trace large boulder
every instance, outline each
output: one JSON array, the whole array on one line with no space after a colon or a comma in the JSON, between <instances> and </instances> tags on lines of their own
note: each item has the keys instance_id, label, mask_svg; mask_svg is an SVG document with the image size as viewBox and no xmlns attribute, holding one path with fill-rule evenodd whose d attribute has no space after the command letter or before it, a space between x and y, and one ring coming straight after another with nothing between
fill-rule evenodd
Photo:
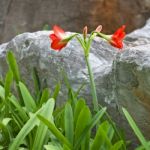
<instances>
[{"instance_id":1,"label":"large boulder","mask_svg":"<svg viewBox=\"0 0 150 150\"><path fill-rule=\"evenodd\" d=\"M136 30L128 35L127 34L126 41L126 45L123 53L117 55L116 60L113 66L114 70L113 74L115 82L115 98L120 106L122 106L126 107L140 127L146 136L150 138L149 132L150 130L150 76L150 18L144 28Z\"/></svg>"},{"instance_id":2,"label":"large boulder","mask_svg":"<svg viewBox=\"0 0 150 150\"><path fill-rule=\"evenodd\" d=\"M144 28L139 29L128 35L125 41L125 47L121 53L118 53L116 48L114 48L105 41L97 37L94 40L91 47L90 57L90 61L94 75L96 84L99 103L108 105L109 109L117 121L121 121L117 113L115 110L115 106L121 107L123 106L127 108L146 136L146 137L150 137L149 133L150 127L150 81L150 41L149 37L150 19ZM60 103L66 100L64 94L65 96L67 92L63 80L62 69L64 69L74 90L78 89L83 82L87 83L86 87L81 91L81 95L85 96L90 106L91 104L91 98L88 75L86 66L84 60L83 51L76 39L73 39L62 51L58 52L55 51L50 48L50 44L49 35L52 31L41 31L33 33L24 33L17 36L7 43L0 45L0 73L3 77L7 70L6 60L5 59L7 50L12 50L15 54L21 71L22 77L27 83L28 87L33 88L33 83L31 79L31 74L33 67L36 67L42 80L47 82L48 86L53 87L58 81L62 82L62 93L60 93L61 99L59 102ZM71 32L66 34L72 34Z\"/></svg>"},{"instance_id":3,"label":"large boulder","mask_svg":"<svg viewBox=\"0 0 150 150\"><path fill-rule=\"evenodd\" d=\"M123 24L127 24L129 32L136 28L140 27L145 24L146 19L150 17L150 1L148 0L89 0L26 0L22 1L18 0L0 0L0 43L8 41L12 38L17 34L29 31L31 32L41 30L45 24L49 24L51 28L55 24L60 25L67 30L76 32L80 32L84 25L88 25L90 30L94 30L100 23L105 27L104 30L108 33L112 33L119 26Z\"/></svg>"},{"instance_id":4,"label":"large boulder","mask_svg":"<svg viewBox=\"0 0 150 150\"><path fill-rule=\"evenodd\" d=\"M50 42L49 35L52 31L41 31L33 33L25 33L17 36L7 43L0 45L0 73L3 77L7 70L7 66L5 58L7 50L12 50L17 58L17 61L21 69L20 69L23 79L27 81L27 83L32 90L33 86L33 82L31 82L31 74L34 67L38 70L40 78L47 82L48 86L54 87L57 82L63 82L64 78L63 77L63 71L65 71L74 90L77 90L83 83L87 83L89 82L87 70L84 59L84 55L83 50L77 40L75 39L68 43L67 47L60 51L60 52L52 50L50 47ZM103 102L111 102L110 94L112 91L112 84L110 79L112 67L112 63L116 53L116 49L111 46L107 43L101 39L97 37L93 42L91 48L91 52L89 58L95 78L98 89L97 89L100 101ZM89 98L91 96L89 86L87 86L82 93L84 95ZM65 92L65 88L63 86L62 90ZM89 104L92 101L88 101ZM68 33L68 35L73 33Z\"/></svg>"}]
</instances>

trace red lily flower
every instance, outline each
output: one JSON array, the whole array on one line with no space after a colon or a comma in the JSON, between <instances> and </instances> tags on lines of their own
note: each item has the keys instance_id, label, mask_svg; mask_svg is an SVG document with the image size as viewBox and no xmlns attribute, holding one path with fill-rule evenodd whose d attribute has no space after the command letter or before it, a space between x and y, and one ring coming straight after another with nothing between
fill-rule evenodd
<instances>
[{"instance_id":1,"label":"red lily flower","mask_svg":"<svg viewBox=\"0 0 150 150\"><path fill-rule=\"evenodd\" d=\"M111 40L109 41L112 46L122 49L120 48L123 48L123 42L122 42L126 34L124 31L126 26L124 25L118 29L111 37Z\"/></svg>"},{"instance_id":2,"label":"red lily flower","mask_svg":"<svg viewBox=\"0 0 150 150\"><path fill-rule=\"evenodd\" d=\"M62 29L58 26L55 25L53 28L54 33L49 35L50 39L52 40L51 47L52 48L55 50L56 50L60 51L62 48L66 46L69 40L66 39L66 35L63 29Z\"/></svg>"}]
</instances>

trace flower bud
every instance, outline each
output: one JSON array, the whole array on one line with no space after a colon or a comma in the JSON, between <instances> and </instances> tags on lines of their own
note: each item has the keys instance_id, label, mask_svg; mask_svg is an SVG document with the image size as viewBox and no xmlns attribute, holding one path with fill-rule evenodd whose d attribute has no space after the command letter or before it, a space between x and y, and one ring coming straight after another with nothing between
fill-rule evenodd
<instances>
[{"instance_id":1,"label":"flower bud","mask_svg":"<svg viewBox=\"0 0 150 150\"><path fill-rule=\"evenodd\" d=\"M102 28L102 25L99 25L96 29L95 31L97 32L101 32Z\"/></svg>"},{"instance_id":2,"label":"flower bud","mask_svg":"<svg viewBox=\"0 0 150 150\"><path fill-rule=\"evenodd\" d=\"M83 29L83 38L86 39L88 30L87 26L86 25Z\"/></svg>"}]
</instances>

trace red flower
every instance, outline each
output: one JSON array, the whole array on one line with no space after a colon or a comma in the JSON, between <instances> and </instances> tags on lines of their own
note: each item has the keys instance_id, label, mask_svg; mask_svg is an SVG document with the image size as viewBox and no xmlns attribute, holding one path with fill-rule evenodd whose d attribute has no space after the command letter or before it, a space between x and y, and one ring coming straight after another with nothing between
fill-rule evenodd
<instances>
[{"instance_id":1,"label":"red flower","mask_svg":"<svg viewBox=\"0 0 150 150\"><path fill-rule=\"evenodd\" d=\"M52 49L60 51L62 48L66 46L69 40L66 39L66 35L63 29L62 29L58 26L55 25L53 28L53 32L55 33L49 35L50 39L52 40L51 45L51 47Z\"/></svg>"},{"instance_id":2,"label":"red flower","mask_svg":"<svg viewBox=\"0 0 150 150\"><path fill-rule=\"evenodd\" d=\"M118 29L111 37L110 41L109 41L112 46L122 49L120 48L123 48L123 42L122 42L126 34L124 31L126 26L124 25Z\"/></svg>"}]
</instances>

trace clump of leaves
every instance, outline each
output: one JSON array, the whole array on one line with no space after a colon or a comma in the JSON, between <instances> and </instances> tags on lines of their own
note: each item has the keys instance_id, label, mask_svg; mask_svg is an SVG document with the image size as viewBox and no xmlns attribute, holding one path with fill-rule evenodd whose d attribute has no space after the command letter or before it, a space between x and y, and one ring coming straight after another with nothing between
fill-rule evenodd
<instances>
[{"instance_id":1,"label":"clump of leaves","mask_svg":"<svg viewBox=\"0 0 150 150\"><path fill-rule=\"evenodd\" d=\"M56 100L59 94L60 88L60 83L57 84L53 92L50 92L49 88L42 86L40 79L36 70L34 69L33 77L34 81L34 97L30 91L22 80L16 60L12 52L10 50L7 55L7 60L9 69L4 80L1 80L0 85L0 107L1 111L0 116L0 149L7 150L7 149L12 150L36 150L34 149L40 150L44 149L49 150L121 150L126 149L125 140L121 137L120 139L116 138L116 129L114 129L114 124L112 125L106 118L104 121L104 116L106 112L106 107L101 108L95 113L91 110L89 108L84 99L78 96L80 90L82 86L77 91L73 91L73 90L69 84L67 85L68 89L68 98L62 107L55 107ZM150 144L144 139L140 133L137 128L134 130L143 145L137 149L139 150L149 148ZM135 125L127 112L124 110L125 114L130 122L131 127L135 128ZM16 87L13 89L14 85Z\"/></svg>"}]
</instances>

